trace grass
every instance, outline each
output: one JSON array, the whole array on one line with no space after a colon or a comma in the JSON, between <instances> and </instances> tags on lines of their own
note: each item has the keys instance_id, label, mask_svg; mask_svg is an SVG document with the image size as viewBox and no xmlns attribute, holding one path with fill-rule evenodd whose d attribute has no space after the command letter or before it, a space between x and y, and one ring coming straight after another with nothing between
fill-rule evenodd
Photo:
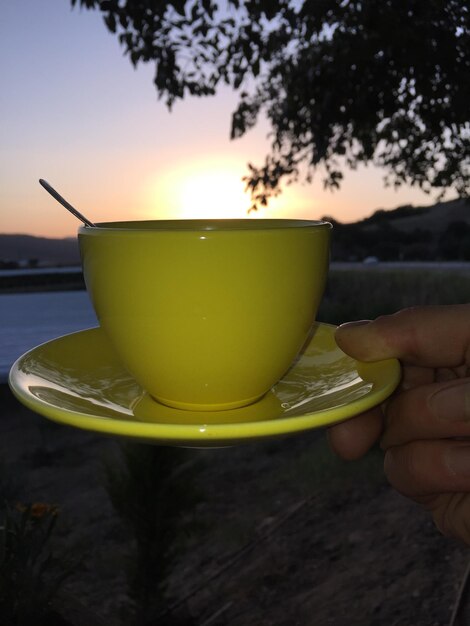
<instances>
[{"instance_id":1,"label":"grass","mask_svg":"<svg viewBox=\"0 0 470 626\"><path fill-rule=\"evenodd\" d=\"M44 503L36 503L27 505L17 504L14 508L5 503L0 518L0 605L1 623L7 626L64 626L68 623L53 610L52 603L64 580L71 575L76 563L68 562L65 555L58 555L51 550L50 539L56 524L58 510L55 506Z\"/></svg>"},{"instance_id":2,"label":"grass","mask_svg":"<svg viewBox=\"0 0 470 626\"><path fill-rule=\"evenodd\" d=\"M336 324L359 319L374 319L380 315L393 313L403 308L416 305L457 304L470 302L470 274L461 270L450 271L446 270L415 268L380 268L331 269L325 294L317 316L320 321Z\"/></svg>"},{"instance_id":3,"label":"grass","mask_svg":"<svg viewBox=\"0 0 470 626\"><path fill-rule=\"evenodd\" d=\"M192 540L194 544L210 543L208 549L211 554L220 556L235 552L259 535L266 520L276 521L285 515L286 511L305 501L318 498L324 502L340 502L357 484L365 491L373 493L385 483L382 454L378 448L374 448L360 460L350 463L339 458L331 451L323 433L310 432L290 440L279 440L218 451L203 451L205 463L200 465L201 472L195 476L204 504L198 511L202 517L200 532L195 534ZM213 474L221 471L221 478L217 479Z\"/></svg>"}]
</instances>

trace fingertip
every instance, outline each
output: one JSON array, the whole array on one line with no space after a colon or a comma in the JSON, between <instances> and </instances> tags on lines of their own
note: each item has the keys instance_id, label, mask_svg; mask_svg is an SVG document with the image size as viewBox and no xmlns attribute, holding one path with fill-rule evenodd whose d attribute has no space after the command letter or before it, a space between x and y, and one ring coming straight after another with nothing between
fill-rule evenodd
<instances>
[{"instance_id":1,"label":"fingertip","mask_svg":"<svg viewBox=\"0 0 470 626\"><path fill-rule=\"evenodd\" d=\"M341 424L336 426L327 429L327 440L330 447L334 454L346 461L352 461L360 459L365 454L354 445L352 446L347 440L347 433Z\"/></svg>"},{"instance_id":2,"label":"fingertip","mask_svg":"<svg viewBox=\"0 0 470 626\"><path fill-rule=\"evenodd\" d=\"M347 354L355 358L366 360L367 356L367 348L365 352L363 347L368 345L368 327L372 321L368 320L359 320L341 324L335 331L335 340L338 346Z\"/></svg>"},{"instance_id":3,"label":"fingertip","mask_svg":"<svg viewBox=\"0 0 470 626\"><path fill-rule=\"evenodd\" d=\"M345 460L356 460L364 456L380 437L382 430L382 414L380 408L377 408L329 428L327 432L327 436L329 444L334 453Z\"/></svg>"},{"instance_id":4,"label":"fingertip","mask_svg":"<svg viewBox=\"0 0 470 626\"><path fill-rule=\"evenodd\" d=\"M394 357L399 358L401 351L400 352L401 338L400 329L397 325L397 320L396 315L383 315L371 321L367 320L362 320L358 322L347 323L338 327L335 337L338 345L345 353L354 358L364 362L373 362Z\"/></svg>"},{"instance_id":5,"label":"fingertip","mask_svg":"<svg viewBox=\"0 0 470 626\"><path fill-rule=\"evenodd\" d=\"M372 321L369 320L359 320L353 321L346 322L342 324L337 327L335 333L335 337L341 339L349 337L351 334L353 335L357 334L357 330L367 325Z\"/></svg>"}]
</instances>

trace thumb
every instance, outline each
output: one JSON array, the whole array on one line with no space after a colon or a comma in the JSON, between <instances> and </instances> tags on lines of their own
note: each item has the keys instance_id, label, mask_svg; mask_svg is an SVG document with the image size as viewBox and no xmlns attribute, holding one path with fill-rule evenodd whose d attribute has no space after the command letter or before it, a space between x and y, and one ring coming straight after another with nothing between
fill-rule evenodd
<instances>
[{"instance_id":1,"label":"thumb","mask_svg":"<svg viewBox=\"0 0 470 626\"><path fill-rule=\"evenodd\" d=\"M452 305L448 306L428 306L405 309L394 314L380 317L373 321L356 322L342 325L337 329L335 337L338 345L342 350L354 358L367 362L390 358L398 358L407 364L428 367L455 367L465 362L470 349L470 305Z\"/></svg>"},{"instance_id":2,"label":"thumb","mask_svg":"<svg viewBox=\"0 0 470 626\"><path fill-rule=\"evenodd\" d=\"M377 328L378 322L381 318L377 320L361 320L344 323L336 329L335 338L337 345L347 354L352 357L362 361L371 361L389 358L389 350L387 346L383 346L380 330Z\"/></svg>"}]
</instances>

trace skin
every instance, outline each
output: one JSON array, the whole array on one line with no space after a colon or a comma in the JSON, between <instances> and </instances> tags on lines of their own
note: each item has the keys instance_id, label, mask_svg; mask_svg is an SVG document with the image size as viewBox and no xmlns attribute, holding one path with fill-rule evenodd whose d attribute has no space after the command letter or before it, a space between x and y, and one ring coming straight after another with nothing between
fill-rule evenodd
<instances>
[{"instance_id":1,"label":"skin","mask_svg":"<svg viewBox=\"0 0 470 626\"><path fill-rule=\"evenodd\" d=\"M384 469L390 483L402 494L413 499L430 511L439 530L470 545L470 305L407 308L393 315L380 317L373 321L353 322L339 327L335 338L341 349L354 358L368 362L388 358L398 358L402 365L402 380L399 388L385 404L328 429L328 436L331 447L342 458L352 460L360 458L378 441L384 452Z\"/></svg>"}]
</instances>

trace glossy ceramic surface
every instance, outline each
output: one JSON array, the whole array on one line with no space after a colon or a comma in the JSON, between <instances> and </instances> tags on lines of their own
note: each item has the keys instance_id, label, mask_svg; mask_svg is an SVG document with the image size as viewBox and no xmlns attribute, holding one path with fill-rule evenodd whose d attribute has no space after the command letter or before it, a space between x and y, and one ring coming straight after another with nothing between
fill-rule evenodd
<instances>
[{"instance_id":1,"label":"glossy ceramic surface","mask_svg":"<svg viewBox=\"0 0 470 626\"><path fill-rule=\"evenodd\" d=\"M44 416L60 423L105 434L137 439L160 444L199 447L221 446L268 438L281 437L332 424L353 416L381 402L391 394L399 382L400 372L398 361L390 360L370 364L360 363L346 356L337 346L334 339L335 327L317 323L299 358L278 384L260 400L249 406L225 411L195 412L171 408L154 401L122 367L103 331L99 328L73 333L41 345L20 357L11 369L9 383L16 397L26 406Z\"/></svg>"},{"instance_id":2,"label":"glossy ceramic surface","mask_svg":"<svg viewBox=\"0 0 470 626\"><path fill-rule=\"evenodd\" d=\"M315 317L327 277L330 224L303 220L184 220L101 224L96 228L83 227L78 232L86 285L101 325L128 371L154 397L166 404L180 408L211 410L233 408L251 403L265 393L287 370L304 342Z\"/></svg>"}]
</instances>

